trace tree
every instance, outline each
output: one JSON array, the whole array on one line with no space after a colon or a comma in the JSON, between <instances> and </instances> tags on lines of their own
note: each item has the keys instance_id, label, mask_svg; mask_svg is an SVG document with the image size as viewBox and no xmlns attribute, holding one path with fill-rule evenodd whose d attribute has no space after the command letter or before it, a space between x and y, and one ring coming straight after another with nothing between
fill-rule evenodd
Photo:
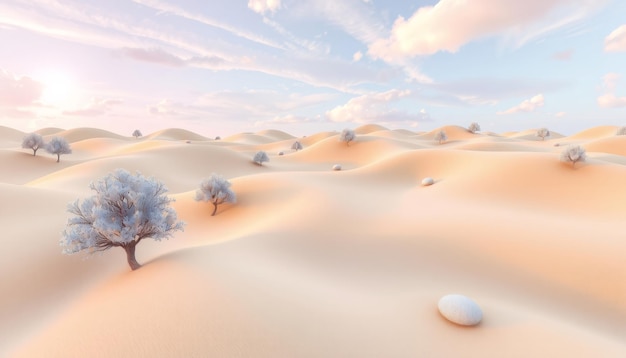
<instances>
[{"instance_id":1,"label":"tree","mask_svg":"<svg viewBox=\"0 0 626 358\"><path fill-rule=\"evenodd\" d=\"M345 129L343 130L339 138L339 141L342 142L346 142L348 147L350 142L355 140L356 136L354 130L345 128L347 129Z\"/></svg>"},{"instance_id":2,"label":"tree","mask_svg":"<svg viewBox=\"0 0 626 358\"><path fill-rule=\"evenodd\" d=\"M621 127L616 131L616 135L626 135L626 127Z\"/></svg>"},{"instance_id":3,"label":"tree","mask_svg":"<svg viewBox=\"0 0 626 358\"><path fill-rule=\"evenodd\" d=\"M24 137L22 144L22 148L31 149L33 150L33 156L37 156L36 155L37 150L43 147L45 147L45 143L42 136L36 133L31 133Z\"/></svg>"},{"instance_id":4,"label":"tree","mask_svg":"<svg viewBox=\"0 0 626 358\"><path fill-rule=\"evenodd\" d=\"M584 148L578 145L569 145L561 154L561 161L566 162L571 162L574 167L577 162L582 162L586 161L586 152Z\"/></svg>"},{"instance_id":5,"label":"tree","mask_svg":"<svg viewBox=\"0 0 626 358\"><path fill-rule=\"evenodd\" d=\"M478 123L474 122L472 122L468 128L468 131L472 133L475 133L481 130L480 125Z\"/></svg>"},{"instance_id":6,"label":"tree","mask_svg":"<svg viewBox=\"0 0 626 358\"><path fill-rule=\"evenodd\" d=\"M51 154L57 154L57 162L60 162L60 154L71 154L72 152L70 145L64 138L60 137L53 137L50 141L46 146L46 151Z\"/></svg>"},{"instance_id":7,"label":"tree","mask_svg":"<svg viewBox=\"0 0 626 358\"><path fill-rule=\"evenodd\" d=\"M133 271L141 267L135 257L135 249L137 244L146 238L150 238L158 241L171 237L174 231L183 230L184 222L177 221L177 214L170 204L174 200L164 194L168 191L163 184L152 178L146 178L138 173L134 175L123 169L118 169L89 186L96 193L81 203L77 200L72 204L68 205L68 211L75 216L69 219L60 242L64 254L72 254L85 250L92 252L104 251L114 247L120 247L125 250L128 263Z\"/></svg>"},{"instance_id":8,"label":"tree","mask_svg":"<svg viewBox=\"0 0 626 358\"><path fill-rule=\"evenodd\" d=\"M294 149L296 151L303 149L303 148L302 144L298 141L296 141L292 144L291 149Z\"/></svg>"},{"instance_id":9,"label":"tree","mask_svg":"<svg viewBox=\"0 0 626 358\"><path fill-rule=\"evenodd\" d=\"M435 135L434 139L440 143L438 144L441 144L447 140L447 135L444 130L439 130Z\"/></svg>"},{"instance_id":10,"label":"tree","mask_svg":"<svg viewBox=\"0 0 626 358\"><path fill-rule=\"evenodd\" d=\"M211 215L212 217L216 214L218 206L223 203L236 203L236 194L230 189L231 183L227 180L216 174L212 174L209 178L202 181L200 185L200 189L197 190L195 200L205 202L209 201L214 205L214 209Z\"/></svg>"},{"instance_id":11,"label":"tree","mask_svg":"<svg viewBox=\"0 0 626 358\"><path fill-rule=\"evenodd\" d=\"M262 163L265 162L269 162L269 158L266 152L262 151L259 151L254 155L253 160L255 163L262 166Z\"/></svg>"},{"instance_id":12,"label":"tree","mask_svg":"<svg viewBox=\"0 0 626 358\"><path fill-rule=\"evenodd\" d=\"M142 136L142 134L140 130L136 129L132 134L133 137L138 138Z\"/></svg>"},{"instance_id":13,"label":"tree","mask_svg":"<svg viewBox=\"0 0 626 358\"><path fill-rule=\"evenodd\" d=\"M536 135L538 137L542 139L542 141L546 139L545 138L550 136L551 135L550 131L546 128L541 128L537 130Z\"/></svg>"}]
</instances>

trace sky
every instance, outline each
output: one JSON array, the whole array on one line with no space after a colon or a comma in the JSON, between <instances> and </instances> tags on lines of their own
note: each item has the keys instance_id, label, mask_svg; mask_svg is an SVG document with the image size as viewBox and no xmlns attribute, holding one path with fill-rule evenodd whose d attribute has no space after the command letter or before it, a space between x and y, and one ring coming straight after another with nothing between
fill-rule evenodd
<instances>
[{"instance_id":1,"label":"sky","mask_svg":"<svg viewBox=\"0 0 626 358\"><path fill-rule=\"evenodd\" d=\"M446 125L466 126L477 121L483 130L498 133L544 127L567 135L598 125L626 125L626 0L589 0L255 0L1 0L0 5L0 124L28 132L47 127L68 128L95 127L126 135L139 128L144 134L167 128L183 128L211 137L276 128L297 136L373 124L424 132Z\"/></svg>"}]
</instances>

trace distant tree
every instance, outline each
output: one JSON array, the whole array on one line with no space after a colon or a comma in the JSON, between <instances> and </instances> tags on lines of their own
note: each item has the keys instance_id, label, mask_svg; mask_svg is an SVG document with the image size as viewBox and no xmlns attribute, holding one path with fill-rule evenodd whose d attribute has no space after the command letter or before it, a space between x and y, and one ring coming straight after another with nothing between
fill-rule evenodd
<instances>
[{"instance_id":1,"label":"distant tree","mask_svg":"<svg viewBox=\"0 0 626 358\"><path fill-rule=\"evenodd\" d=\"M303 148L302 144L298 141L296 141L292 144L291 149L294 149L296 151L303 149Z\"/></svg>"},{"instance_id":2,"label":"distant tree","mask_svg":"<svg viewBox=\"0 0 626 358\"><path fill-rule=\"evenodd\" d=\"M36 155L37 150L43 147L45 147L45 143L42 136L36 133L30 133L24 137L22 144L22 148L31 149L33 150L33 156L37 156Z\"/></svg>"},{"instance_id":3,"label":"distant tree","mask_svg":"<svg viewBox=\"0 0 626 358\"><path fill-rule=\"evenodd\" d=\"M440 131L436 133L434 139L440 143L438 144L441 144L447 140L447 135L444 130L440 130Z\"/></svg>"},{"instance_id":4,"label":"distant tree","mask_svg":"<svg viewBox=\"0 0 626 358\"><path fill-rule=\"evenodd\" d=\"M140 130L136 129L132 134L133 137L138 138L142 136L142 134Z\"/></svg>"},{"instance_id":5,"label":"distant tree","mask_svg":"<svg viewBox=\"0 0 626 358\"><path fill-rule=\"evenodd\" d=\"M259 165L262 165L263 162L269 162L269 158L266 152L262 151L260 151L256 153L253 158L253 162L254 162Z\"/></svg>"},{"instance_id":6,"label":"distant tree","mask_svg":"<svg viewBox=\"0 0 626 358\"><path fill-rule=\"evenodd\" d=\"M468 131L472 133L475 133L481 130L480 125L478 123L474 122L470 124L468 128Z\"/></svg>"},{"instance_id":7,"label":"distant tree","mask_svg":"<svg viewBox=\"0 0 626 358\"><path fill-rule=\"evenodd\" d=\"M70 145L64 138L60 137L53 137L50 141L46 146L46 150L48 153L57 155L57 162L60 162L60 154L71 154L72 152Z\"/></svg>"},{"instance_id":8,"label":"distant tree","mask_svg":"<svg viewBox=\"0 0 626 358\"><path fill-rule=\"evenodd\" d=\"M537 130L536 135L538 137L542 139L542 141L546 139L545 138L550 136L551 135L550 131L546 128L541 128Z\"/></svg>"},{"instance_id":9,"label":"distant tree","mask_svg":"<svg viewBox=\"0 0 626 358\"><path fill-rule=\"evenodd\" d=\"M569 145L561 154L561 161L566 162L570 162L574 167L577 162L582 162L586 161L586 153L585 149L581 146L577 145Z\"/></svg>"},{"instance_id":10,"label":"distant tree","mask_svg":"<svg viewBox=\"0 0 626 358\"><path fill-rule=\"evenodd\" d=\"M216 214L218 206L223 203L236 203L236 194L230 189L231 183L227 180L216 174L212 174L209 178L202 181L200 185L200 189L197 190L195 200L205 202L209 201L214 205L214 209L211 215L212 217Z\"/></svg>"},{"instance_id":11,"label":"distant tree","mask_svg":"<svg viewBox=\"0 0 626 358\"><path fill-rule=\"evenodd\" d=\"M215 139L216 140L221 140L221 137L220 136L216 136Z\"/></svg>"},{"instance_id":12,"label":"distant tree","mask_svg":"<svg viewBox=\"0 0 626 358\"><path fill-rule=\"evenodd\" d=\"M346 142L348 147L350 142L355 140L356 136L354 130L345 128L347 129L345 129L343 130L339 138L339 141L344 142Z\"/></svg>"},{"instance_id":13,"label":"distant tree","mask_svg":"<svg viewBox=\"0 0 626 358\"><path fill-rule=\"evenodd\" d=\"M626 135L626 127L621 127L616 131L616 135Z\"/></svg>"},{"instance_id":14,"label":"distant tree","mask_svg":"<svg viewBox=\"0 0 626 358\"><path fill-rule=\"evenodd\" d=\"M64 254L72 254L85 250L91 253L99 251L104 251L114 247L121 247L126 251L127 261L133 271L141 267L135 257L135 249L137 244L146 238L150 238L158 241L172 237L172 233L178 230L183 230L184 222L177 221L176 211L170 207L170 202L175 201L164 194L168 191L163 184L151 178L146 178L138 173L134 175L123 169L118 169L89 186L96 194L86 199L80 204L78 199L72 204L68 205L68 211L75 216L69 219L60 241Z\"/></svg>"}]
</instances>

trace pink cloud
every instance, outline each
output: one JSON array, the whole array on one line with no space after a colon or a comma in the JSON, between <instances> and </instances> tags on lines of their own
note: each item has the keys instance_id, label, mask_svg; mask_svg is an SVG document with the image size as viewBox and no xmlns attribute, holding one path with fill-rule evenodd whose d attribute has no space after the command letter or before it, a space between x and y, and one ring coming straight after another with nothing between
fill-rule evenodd
<instances>
[{"instance_id":1,"label":"pink cloud","mask_svg":"<svg viewBox=\"0 0 626 358\"><path fill-rule=\"evenodd\" d=\"M36 81L29 77L24 76L18 77L5 70L0 70L0 106L7 107L23 107L32 105L41 97L44 87L42 83Z\"/></svg>"},{"instance_id":2,"label":"pink cloud","mask_svg":"<svg viewBox=\"0 0 626 358\"><path fill-rule=\"evenodd\" d=\"M164 51L162 49L156 48L145 49L141 48L127 48L122 48L121 52L126 56L136 60L154 63L176 67L181 67L185 65L185 62L180 58L174 55Z\"/></svg>"},{"instance_id":3,"label":"pink cloud","mask_svg":"<svg viewBox=\"0 0 626 358\"><path fill-rule=\"evenodd\" d=\"M619 27L610 33L605 39L605 48L604 48L606 52L626 52L626 24Z\"/></svg>"},{"instance_id":4,"label":"pink cloud","mask_svg":"<svg viewBox=\"0 0 626 358\"><path fill-rule=\"evenodd\" d=\"M114 99L108 99L92 98L91 102L83 108L78 109L74 110L67 110L62 112L63 115L72 116L81 116L88 117L99 116L104 114L109 111L112 106L118 105L124 103L120 100Z\"/></svg>"},{"instance_id":5,"label":"pink cloud","mask_svg":"<svg viewBox=\"0 0 626 358\"><path fill-rule=\"evenodd\" d=\"M566 50L554 53L552 56L553 59L561 61L568 61L572 58L574 51L570 49L568 50Z\"/></svg>"},{"instance_id":6,"label":"pink cloud","mask_svg":"<svg viewBox=\"0 0 626 358\"><path fill-rule=\"evenodd\" d=\"M390 123L402 121L426 121L431 119L423 108L418 114L410 113L398 110L391 107L391 103L408 97L412 94L410 90L402 90L394 89L384 92L368 94L352 98L346 104L338 106L326 112L324 117L333 122L374 123Z\"/></svg>"},{"instance_id":7,"label":"pink cloud","mask_svg":"<svg viewBox=\"0 0 626 358\"><path fill-rule=\"evenodd\" d=\"M552 24L566 25L586 15L588 10L598 6L584 0L567 1L563 0L468 0L464 1L450 0L442 0L433 6L420 7L409 19L398 17L394 24L389 37L375 41L369 48L370 55L388 62L396 62L408 57L420 55L430 55L440 51L455 53L464 45L475 40L496 35L518 38L523 42L542 34L556 29L554 25L541 27L542 22L550 18ZM558 14L559 18L553 19ZM570 10L566 14L564 10Z\"/></svg>"},{"instance_id":8,"label":"pink cloud","mask_svg":"<svg viewBox=\"0 0 626 358\"><path fill-rule=\"evenodd\" d=\"M621 75L616 73L607 73L603 78L603 88L605 93L597 98L597 102L600 107L605 108L613 108L626 107L626 96L617 96L615 93Z\"/></svg>"},{"instance_id":9,"label":"pink cloud","mask_svg":"<svg viewBox=\"0 0 626 358\"><path fill-rule=\"evenodd\" d=\"M544 98L543 94L539 94L527 100L525 100L518 105L508 109L505 111L497 112L498 115L505 115L517 113L522 112L532 112L544 105Z\"/></svg>"}]
</instances>

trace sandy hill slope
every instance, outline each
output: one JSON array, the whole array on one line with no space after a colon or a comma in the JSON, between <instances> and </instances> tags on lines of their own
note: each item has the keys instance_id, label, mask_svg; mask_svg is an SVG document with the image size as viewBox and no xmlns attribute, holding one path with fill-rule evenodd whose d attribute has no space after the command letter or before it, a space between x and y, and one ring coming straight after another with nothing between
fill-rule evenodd
<instances>
[{"instance_id":1,"label":"sandy hill slope","mask_svg":"<svg viewBox=\"0 0 626 358\"><path fill-rule=\"evenodd\" d=\"M626 162L623 140L602 129L556 140L538 141L531 131L508 135L471 134L459 126L444 126L450 142L440 145L433 141L434 132L394 131L368 124L350 145L338 141L338 132L316 133L301 139L305 149L296 152L289 149L296 138L278 130L236 134L218 142L183 130L167 130L138 139L93 129L61 131L71 139L75 153L56 159L19 148L22 134L2 129L0 135L19 139L0 149L0 209L4 225L0 266L0 357L289 357L626 357L626 295L623 227L625 194ZM184 230L165 242L143 241L136 249L142 268L131 272L121 249L115 248L87 260L62 254L58 243L69 216L67 204L91 195L89 184L117 168L140 171L167 184L179 218L187 223ZM445 320L437 311L438 299L453 292L471 296L483 309L484 319L476 328L461 327ZM211 204L193 200L199 182L215 171L230 180L238 202L220 205L214 217ZM561 142L584 145L589 156L586 163L560 163ZM251 163L252 153L264 149L269 151L271 161L260 166ZM424 177L433 177L433 186L421 186ZM342 171L331 171L332 164L342 164Z\"/></svg>"}]
</instances>

